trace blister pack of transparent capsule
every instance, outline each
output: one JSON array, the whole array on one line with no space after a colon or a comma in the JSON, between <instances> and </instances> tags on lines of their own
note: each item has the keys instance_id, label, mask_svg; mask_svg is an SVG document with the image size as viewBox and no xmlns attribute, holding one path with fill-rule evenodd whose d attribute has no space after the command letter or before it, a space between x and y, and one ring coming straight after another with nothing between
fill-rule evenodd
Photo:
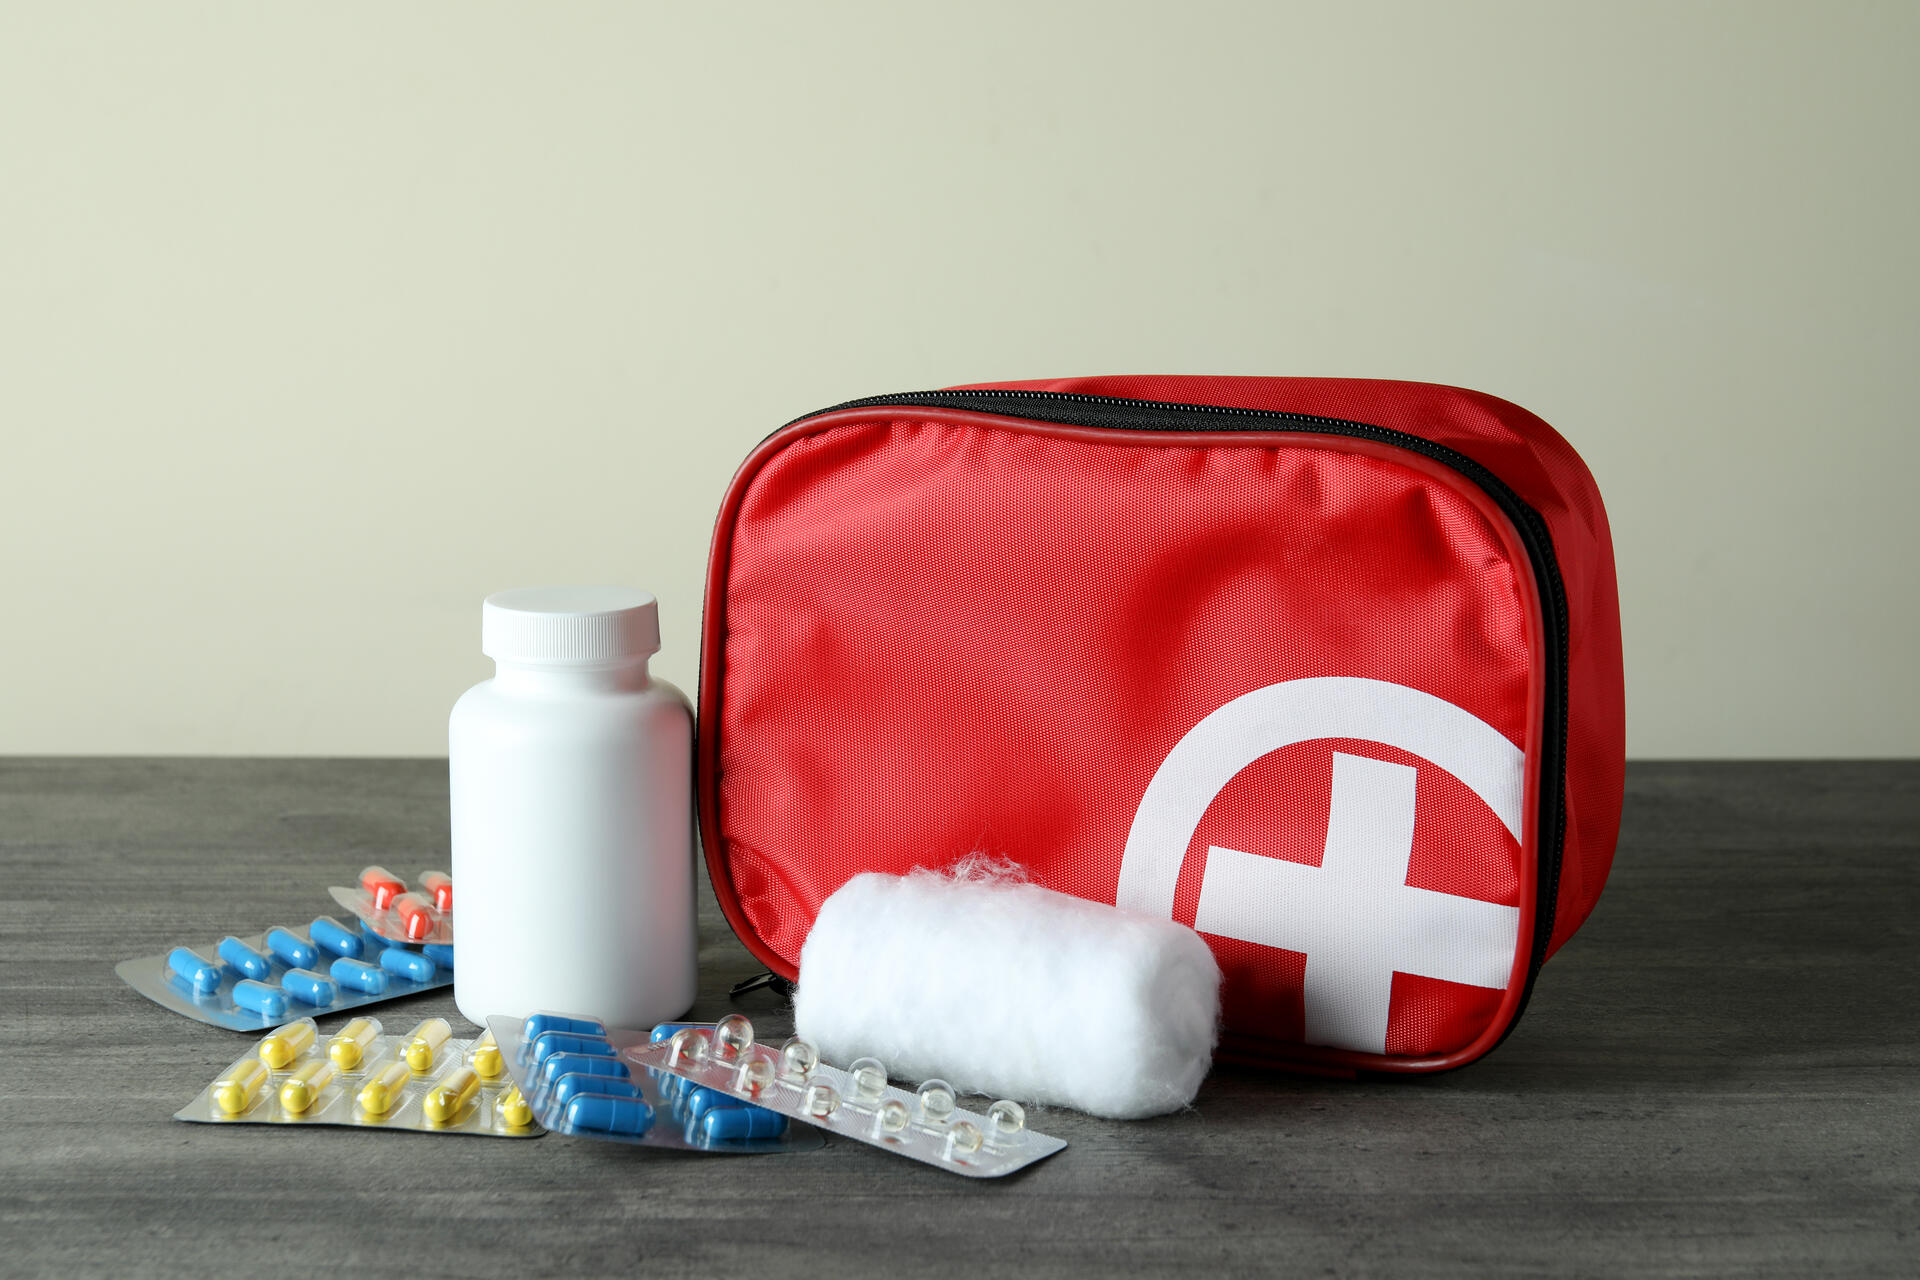
<instances>
[{"instance_id":1,"label":"blister pack of transparent capsule","mask_svg":"<svg viewBox=\"0 0 1920 1280\"><path fill-rule=\"evenodd\" d=\"M727 1092L693 1087L677 1077L632 1066L630 1056L654 1036L664 1037L686 1024L664 1024L650 1032L612 1028L593 1018L542 1012L523 1019L489 1018L489 1031L499 1045L509 1072L532 1106L536 1120L555 1133L603 1141L716 1154L778 1154L820 1149L825 1136Z\"/></svg>"},{"instance_id":2,"label":"blister pack of transparent capsule","mask_svg":"<svg viewBox=\"0 0 1920 1280\"><path fill-rule=\"evenodd\" d=\"M419 1020L402 1034L387 1034L378 1018L357 1016L330 1037L321 1035L310 1017L282 1025L261 1039L253 1052L233 1064L174 1117L184 1121L221 1124L333 1125L513 1138L541 1137L531 1106L506 1071L500 1047L489 1033L473 1040L455 1039L445 1018Z\"/></svg>"},{"instance_id":3,"label":"blister pack of transparent capsule","mask_svg":"<svg viewBox=\"0 0 1920 1280\"><path fill-rule=\"evenodd\" d=\"M116 966L116 973L138 993L175 1012L208 1024L242 1032L259 1032L308 1011L340 1012L447 986L452 982L454 959L452 946L432 944L416 948L393 943L364 928L350 928L331 916L319 916L304 928L277 925L257 935L224 937L209 947L176 946L161 954L125 960Z\"/></svg>"},{"instance_id":4,"label":"blister pack of transparent capsule","mask_svg":"<svg viewBox=\"0 0 1920 1280\"><path fill-rule=\"evenodd\" d=\"M420 945L451 945L453 941L453 879L443 871L423 871L416 886L411 888L397 875L378 865L364 868L355 887L331 886L328 893L338 905L352 912L374 934L389 941Z\"/></svg>"},{"instance_id":5,"label":"blister pack of transparent capsule","mask_svg":"<svg viewBox=\"0 0 1920 1280\"><path fill-rule=\"evenodd\" d=\"M983 1114L960 1109L953 1089L942 1080L928 1080L912 1091L890 1086L884 1065L872 1058L859 1059L843 1070L821 1062L812 1046L796 1036L777 1049L756 1042L750 1020L734 1013L709 1026L682 1026L623 1055L632 1065L681 1078L689 1084L736 1097L794 1119L963 1176L979 1178L1003 1176L1062 1150L1066 1141L1028 1129L1024 1108L1010 1099L993 1102Z\"/></svg>"}]
</instances>

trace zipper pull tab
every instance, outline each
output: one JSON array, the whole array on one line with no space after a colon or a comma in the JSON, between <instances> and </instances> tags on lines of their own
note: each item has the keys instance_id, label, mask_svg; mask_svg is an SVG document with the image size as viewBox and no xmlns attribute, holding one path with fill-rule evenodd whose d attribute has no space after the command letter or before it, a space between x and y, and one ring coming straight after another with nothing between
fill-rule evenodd
<instances>
[{"instance_id":1,"label":"zipper pull tab","mask_svg":"<svg viewBox=\"0 0 1920 1280\"><path fill-rule=\"evenodd\" d=\"M794 988L793 982L768 971L734 984L729 991L729 999L737 999L756 990L765 988L784 998L790 997Z\"/></svg>"}]
</instances>

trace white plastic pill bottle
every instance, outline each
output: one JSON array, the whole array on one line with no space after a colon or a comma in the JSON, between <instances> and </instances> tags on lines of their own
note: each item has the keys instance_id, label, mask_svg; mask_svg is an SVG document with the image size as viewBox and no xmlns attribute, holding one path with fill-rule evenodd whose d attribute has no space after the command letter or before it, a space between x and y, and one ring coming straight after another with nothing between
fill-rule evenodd
<instances>
[{"instance_id":1,"label":"white plastic pill bottle","mask_svg":"<svg viewBox=\"0 0 1920 1280\"><path fill-rule=\"evenodd\" d=\"M647 1028L685 1013L697 991L691 709L679 689L649 677L648 659L660 645L656 600L646 592L616 587L541 587L499 592L483 601L481 649L496 662L496 675L464 693L450 716L451 865L454 882L455 1000L463 1016L480 1025L492 1014L519 1018L540 1010L588 1015L628 1028Z\"/></svg>"}]
</instances>

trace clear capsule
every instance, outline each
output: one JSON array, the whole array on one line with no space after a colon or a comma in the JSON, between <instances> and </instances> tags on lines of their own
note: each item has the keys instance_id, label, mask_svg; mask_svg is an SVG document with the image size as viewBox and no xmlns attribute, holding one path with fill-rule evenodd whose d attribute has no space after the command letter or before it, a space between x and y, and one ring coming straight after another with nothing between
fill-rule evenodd
<instances>
[{"instance_id":1,"label":"clear capsule","mask_svg":"<svg viewBox=\"0 0 1920 1280\"><path fill-rule=\"evenodd\" d=\"M481 1085L479 1076L470 1066L460 1066L449 1071L434 1082L423 1097L423 1113L430 1122L436 1125L444 1125L458 1122L463 1116L468 1106L479 1096Z\"/></svg>"},{"instance_id":2,"label":"clear capsule","mask_svg":"<svg viewBox=\"0 0 1920 1280\"><path fill-rule=\"evenodd\" d=\"M257 1050L261 1061L269 1068L275 1070L284 1069L313 1046L317 1038L317 1026L312 1018L301 1018L275 1030L260 1041Z\"/></svg>"},{"instance_id":3,"label":"clear capsule","mask_svg":"<svg viewBox=\"0 0 1920 1280\"><path fill-rule=\"evenodd\" d=\"M365 1081L358 1095L360 1105L369 1115L386 1116L402 1102L404 1090L412 1078L412 1073L404 1061L393 1060L384 1064Z\"/></svg>"},{"instance_id":4,"label":"clear capsule","mask_svg":"<svg viewBox=\"0 0 1920 1280\"><path fill-rule=\"evenodd\" d=\"M876 1058L865 1057L855 1061L848 1069L852 1090L849 1101L869 1106L884 1097L887 1086L887 1073L883 1064Z\"/></svg>"},{"instance_id":5,"label":"clear capsule","mask_svg":"<svg viewBox=\"0 0 1920 1280\"><path fill-rule=\"evenodd\" d=\"M839 1095L830 1083L822 1080L815 1081L808 1086L803 1097L803 1108L808 1116L818 1119L824 1119L832 1115L840 1105Z\"/></svg>"},{"instance_id":6,"label":"clear capsule","mask_svg":"<svg viewBox=\"0 0 1920 1280\"><path fill-rule=\"evenodd\" d=\"M343 1071L355 1071L361 1064L367 1051L381 1032L382 1026L377 1019L369 1017L356 1017L328 1040L328 1057Z\"/></svg>"},{"instance_id":7,"label":"clear capsule","mask_svg":"<svg viewBox=\"0 0 1920 1280\"><path fill-rule=\"evenodd\" d=\"M233 936L226 936L216 946L216 956L246 978L258 981L268 978L271 973L270 963L260 952Z\"/></svg>"},{"instance_id":8,"label":"clear capsule","mask_svg":"<svg viewBox=\"0 0 1920 1280\"><path fill-rule=\"evenodd\" d=\"M529 1125L533 1118L531 1106L517 1086L510 1086L500 1094L496 1105L496 1113L506 1126L512 1128L523 1128Z\"/></svg>"},{"instance_id":9,"label":"clear capsule","mask_svg":"<svg viewBox=\"0 0 1920 1280\"><path fill-rule=\"evenodd\" d=\"M405 891L405 883L391 872L380 866L372 865L363 869L359 878L360 886L370 899L374 911L379 912L385 911L398 895Z\"/></svg>"},{"instance_id":10,"label":"clear capsule","mask_svg":"<svg viewBox=\"0 0 1920 1280\"><path fill-rule=\"evenodd\" d=\"M954 1122L948 1132L944 1153L945 1159L954 1160L977 1153L981 1148L983 1139L980 1129L968 1120Z\"/></svg>"},{"instance_id":11,"label":"clear capsule","mask_svg":"<svg viewBox=\"0 0 1920 1280\"><path fill-rule=\"evenodd\" d=\"M500 1076L504 1068L502 1054L493 1031L488 1030L471 1046L470 1063L483 1080L494 1080Z\"/></svg>"},{"instance_id":12,"label":"clear capsule","mask_svg":"<svg viewBox=\"0 0 1920 1280\"><path fill-rule=\"evenodd\" d=\"M735 1077L734 1088L736 1092L748 1097L758 1097L762 1091L772 1085L776 1074L771 1063L763 1057L752 1056L742 1063Z\"/></svg>"},{"instance_id":13,"label":"clear capsule","mask_svg":"<svg viewBox=\"0 0 1920 1280\"><path fill-rule=\"evenodd\" d=\"M169 954L168 962L170 970L188 984L196 996L203 996L216 991L223 981L221 967L188 947L175 947Z\"/></svg>"},{"instance_id":14,"label":"clear capsule","mask_svg":"<svg viewBox=\"0 0 1920 1280\"><path fill-rule=\"evenodd\" d=\"M242 979L234 984L229 993L236 1006L258 1014L272 1021L282 1020L287 1010L287 996L280 989L252 979Z\"/></svg>"},{"instance_id":15,"label":"clear capsule","mask_svg":"<svg viewBox=\"0 0 1920 1280\"><path fill-rule=\"evenodd\" d=\"M441 1049L451 1037L451 1026L445 1018L436 1018L423 1019L410 1033L404 1049L404 1055L410 1069L416 1074L423 1075L432 1070L435 1060Z\"/></svg>"},{"instance_id":16,"label":"clear capsule","mask_svg":"<svg viewBox=\"0 0 1920 1280\"><path fill-rule=\"evenodd\" d=\"M1024 1108L1012 1100L1002 1099L993 1103L987 1111L990 1133L997 1140L1003 1141L1015 1138L1025 1130L1026 1118Z\"/></svg>"},{"instance_id":17,"label":"clear capsule","mask_svg":"<svg viewBox=\"0 0 1920 1280\"><path fill-rule=\"evenodd\" d=\"M335 1068L333 1062L323 1059L315 1059L296 1069L281 1086L280 1098L283 1111L293 1115L303 1115L313 1108L335 1077Z\"/></svg>"},{"instance_id":18,"label":"clear capsule","mask_svg":"<svg viewBox=\"0 0 1920 1280\"><path fill-rule=\"evenodd\" d=\"M787 1039L782 1048L780 1073L783 1080L795 1083L803 1082L813 1071L818 1061L817 1051L808 1041L797 1036Z\"/></svg>"},{"instance_id":19,"label":"clear capsule","mask_svg":"<svg viewBox=\"0 0 1920 1280\"><path fill-rule=\"evenodd\" d=\"M420 894L406 893L392 900L392 909L400 915L404 934L408 941L419 942L431 937L438 923L437 913L430 902Z\"/></svg>"},{"instance_id":20,"label":"clear capsule","mask_svg":"<svg viewBox=\"0 0 1920 1280\"><path fill-rule=\"evenodd\" d=\"M922 1123L934 1127L945 1126L957 1106L953 1088L944 1080L934 1079L923 1082L918 1093L919 1117Z\"/></svg>"},{"instance_id":21,"label":"clear capsule","mask_svg":"<svg viewBox=\"0 0 1920 1280\"><path fill-rule=\"evenodd\" d=\"M296 1000L311 1007L323 1008L332 1004L337 995L336 985L330 978L314 971L302 968L292 968L281 974L281 990Z\"/></svg>"},{"instance_id":22,"label":"clear capsule","mask_svg":"<svg viewBox=\"0 0 1920 1280\"><path fill-rule=\"evenodd\" d=\"M551 1013L537 1012L524 1019L523 1039L530 1044L546 1033L559 1032L566 1034L605 1037L607 1029L603 1023L595 1019L568 1016Z\"/></svg>"},{"instance_id":23,"label":"clear capsule","mask_svg":"<svg viewBox=\"0 0 1920 1280\"><path fill-rule=\"evenodd\" d=\"M453 881L447 873L438 871L427 871L422 873L419 883L430 895L435 909L442 912L452 911L453 902Z\"/></svg>"},{"instance_id":24,"label":"clear capsule","mask_svg":"<svg viewBox=\"0 0 1920 1280\"><path fill-rule=\"evenodd\" d=\"M721 1062L733 1062L743 1056L754 1044L754 1033L751 1021L741 1014L728 1014L715 1024L712 1035L710 1053L715 1060Z\"/></svg>"},{"instance_id":25,"label":"clear capsule","mask_svg":"<svg viewBox=\"0 0 1920 1280\"><path fill-rule=\"evenodd\" d=\"M685 1067L699 1064L707 1059L709 1048L709 1036L704 1030L688 1027L674 1033L669 1039L664 1063L669 1067Z\"/></svg>"},{"instance_id":26,"label":"clear capsule","mask_svg":"<svg viewBox=\"0 0 1920 1280\"><path fill-rule=\"evenodd\" d=\"M225 1115L239 1115L251 1108L269 1077L268 1069L253 1057L238 1063L213 1085L212 1094L215 1103Z\"/></svg>"},{"instance_id":27,"label":"clear capsule","mask_svg":"<svg viewBox=\"0 0 1920 1280\"><path fill-rule=\"evenodd\" d=\"M879 1104L874 1113L872 1133L876 1139L888 1139L896 1137L906 1129L910 1119L910 1112L906 1104L897 1099L886 1099Z\"/></svg>"}]
</instances>

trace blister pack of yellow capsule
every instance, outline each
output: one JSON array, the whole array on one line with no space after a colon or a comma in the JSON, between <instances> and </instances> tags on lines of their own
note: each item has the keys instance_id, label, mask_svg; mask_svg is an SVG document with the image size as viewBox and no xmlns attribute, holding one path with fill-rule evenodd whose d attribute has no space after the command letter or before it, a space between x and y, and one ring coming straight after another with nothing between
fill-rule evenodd
<instances>
[{"instance_id":1,"label":"blister pack of yellow capsule","mask_svg":"<svg viewBox=\"0 0 1920 1280\"><path fill-rule=\"evenodd\" d=\"M1012 1100L994 1101L983 1114L959 1108L952 1086L936 1078L908 1091L889 1084L886 1069L877 1059L864 1058L843 1069L822 1063L811 1044L795 1036L777 1048L757 1043L751 1021L735 1013L710 1026L683 1025L627 1054L631 1065L684 1080L690 1086L716 1091L811 1125L966 1177L1001 1177L1065 1149L1066 1141L1027 1128L1025 1109Z\"/></svg>"},{"instance_id":2,"label":"blister pack of yellow capsule","mask_svg":"<svg viewBox=\"0 0 1920 1280\"><path fill-rule=\"evenodd\" d=\"M391 943L422 945L451 945L453 941L453 880L446 872L424 871L412 887L385 867L375 865L364 868L355 887L331 886L328 891L333 900L356 916L368 932Z\"/></svg>"},{"instance_id":3,"label":"blister pack of yellow capsule","mask_svg":"<svg viewBox=\"0 0 1920 1280\"><path fill-rule=\"evenodd\" d=\"M779 1154L815 1150L825 1145L824 1135L729 1093L698 1088L679 1078L633 1066L628 1060L638 1047L688 1024L663 1024L650 1032L609 1028L596 1018L540 1012L525 1019L490 1018L489 1033L496 1038L508 1070L545 1128L564 1135L634 1145L732 1155Z\"/></svg>"},{"instance_id":4,"label":"blister pack of yellow capsule","mask_svg":"<svg viewBox=\"0 0 1920 1280\"><path fill-rule=\"evenodd\" d=\"M356 1016L330 1037L319 1032L312 1018L303 1018L272 1030L174 1117L183 1121L220 1124L331 1125L511 1138L534 1138L544 1133L524 1095L506 1071L502 1052L490 1033L473 1040L455 1039L447 1019L435 1017L413 1023L401 1034L389 1034L377 1018Z\"/></svg>"}]
</instances>

